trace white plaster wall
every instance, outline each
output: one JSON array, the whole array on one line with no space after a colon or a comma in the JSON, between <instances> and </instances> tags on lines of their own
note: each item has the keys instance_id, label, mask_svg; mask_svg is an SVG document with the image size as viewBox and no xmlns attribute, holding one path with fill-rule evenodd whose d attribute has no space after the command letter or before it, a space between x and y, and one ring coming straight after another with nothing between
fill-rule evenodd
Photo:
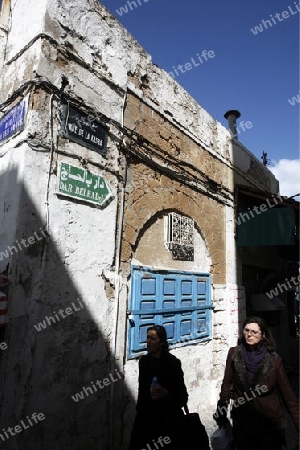
<instances>
[{"instance_id":1,"label":"white plaster wall","mask_svg":"<svg viewBox=\"0 0 300 450\"><path fill-rule=\"evenodd\" d=\"M11 8L12 12L10 30L7 43L6 56L7 62L23 49L24 46L44 30L44 21L47 5L47 0L39 0L39 2L35 2L34 0L26 0L26 2L18 0L19 1L11 1Z\"/></svg>"},{"instance_id":2,"label":"white plaster wall","mask_svg":"<svg viewBox=\"0 0 300 450\"><path fill-rule=\"evenodd\" d=\"M196 139L208 151L225 161L229 159L230 136L227 130L210 115L169 75L165 71L151 64L151 57L123 27L109 11L96 1L77 1L71 0L63 1L57 0L51 3L51 8L48 8L45 32L55 38L62 46L71 44L78 56L88 63L99 78L104 77L122 89L131 89L145 101L173 122L180 125L185 132ZM140 82L140 86L135 86L132 82L128 82L128 73L136 76ZM146 91L142 89L142 79L146 75L149 87ZM75 72L74 77L76 82L77 75Z\"/></svg>"},{"instance_id":3,"label":"white plaster wall","mask_svg":"<svg viewBox=\"0 0 300 450\"><path fill-rule=\"evenodd\" d=\"M75 286L98 327L105 336L111 336L112 320L108 313L112 313L110 302L105 293L104 281L102 275L104 271L112 266L115 247L117 192L117 183L115 177L109 176L103 171L90 167L92 173L103 176L110 186L115 198L103 209L96 208L86 203L80 205L68 198L55 195L57 188L57 180L53 177L50 187L51 193L49 222L51 235L57 246L62 260ZM60 156L56 162L62 161L79 167L79 164L74 164L74 160L65 156Z\"/></svg>"},{"instance_id":4,"label":"white plaster wall","mask_svg":"<svg viewBox=\"0 0 300 450\"><path fill-rule=\"evenodd\" d=\"M37 57L41 50L41 44L39 40L34 42L26 52L21 54L17 59L17 61L10 64L4 64L3 68L0 74L0 89L1 101L5 101L18 89L24 84L30 80L35 79L35 75L37 71L38 58ZM7 63L7 57L4 62Z\"/></svg>"},{"instance_id":5,"label":"white plaster wall","mask_svg":"<svg viewBox=\"0 0 300 450\"><path fill-rule=\"evenodd\" d=\"M263 167L262 162L257 159L243 144L238 141L233 140L233 161L235 172L235 183L240 184L251 185L259 189L267 190L272 193L277 194L279 190L279 185L278 181L273 174L267 167ZM260 169L258 173L257 169L253 171L253 165Z\"/></svg>"},{"instance_id":6,"label":"white plaster wall","mask_svg":"<svg viewBox=\"0 0 300 450\"><path fill-rule=\"evenodd\" d=\"M104 274L114 263L118 185L116 176L105 172L105 168L119 172L119 158L117 148L118 132L112 125L107 145L107 158L78 145L58 138L59 108L57 95L51 98L40 91L31 98L25 131L1 146L1 211L1 245L12 245L16 239L27 238L46 225L50 238L43 249L44 242L19 252L10 259L10 274L9 306L10 324L6 332L10 351L4 355L5 372L1 372L2 407L0 421L2 427L13 425L35 410L45 414L46 420L38 430L9 442L10 449L31 448L52 448L54 441L57 448L103 448L113 436L109 398L112 394L113 385L76 405L70 397L81 389L108 376L112 369L123 369L114 359L114 321L115 313L114 276L108 293L107 288L108 282ZM43 42L44 57L41 56L42 41L38 40L1 71L5 80L4 99L25 82L34 78L52 83L59 88L63 75L69 76L68 92L83 99L83 105L88 105L122 123L124 92L110 88L105 81L73 61L67 69L57 63L55 49ZM56 195L56 177L59 160L80 166L80 157L89 160L88 167L93 173L105 176L115 196L106 207L100 208ZM42 30L45 15L38 7L38 19L33 27L31 12L33 5L18 1L13 12L12 29L9 39L6 62ZM33 326L74 302L81 299L84 309L38 333ZM50 166L51 150L62 149L64 156L53 153L53 160ZM13 181L11 168L18 167L18 179ZM47 196L49 174L49 195Z\"/></svg>"},{"instance_id":7,"label":"white plaster wall","mask_svg":"<svg viewBox=\"0 0 300 450\"><path fill-rule=\"evenodd\" d=\"M31 448L51 448L55 440L58 448L89 448L93 440L100 445L109 441L109 415L108 400L111 388L97 394L75 405L70 396L98 379L102 379L110 374L114 339L112 331L115 306L114 295L107 294L103 272L112 266L114 260L115 244L117 196L117 178L90 163L88 168L94 173L104 176L111 188L114 196L111 202L102 209L80 202L57 196L57 166L60 160L80 167L79 157L91 156L91 152L76 144L62 145L72 156L54 154L51 166L49 147L52 141L50 130L50 98L41 94L40 103L44 107L39 110L29 110L25 130L0 147L0 165L1 249L32 236L35 231L40 235L40 226L49 231L49 238L43 250L42 243L26 248L9 258L10 267L9 310L10 324L7 330L8 351L4 356L5 373L1 371L1 400L2 406L0 420L2 427L13 425L35 410L44 414L46 418L44 425L27 437L21 436L10 443L10 449ZM39 332L33 327L39 322L76 302L79 297L84 306L82 310ZM59 124L54 120L53 136L56 143ZM109 140L111 152L115 152L115 144ZM57 106L54 102L53 114L56 118ZM50 173L49 197L46 192ZM34 147L20 142L25 139ZM76 422L76 433L71 432ZM104 158L97 154L99 161Z\"/></svg>"},{"instance_id":8,"label":"white plaster wall","mask_svg":"<svg viewBox=\"0 0 300 450\"><path fill-rule=\"evenodd\" d=\"M4 25L8 32L8 34L1 30L3 37L0 42L4 44L3 51L0 56L0 101L5 101L17 89L28 80L35 77L33 75L37 52L36 46L40 46L40 42L33 42L33 48L27 48L28 44L39 34L43 32L47 0L42 0L36 3L32 0L24 2L19 0L17 1L5 0L7 7L4 16L0 19L6 23Z\"/></svg>"},{"instance_id":9,"label":"white plaster wall","mask_svg":"<svg viewBox=\"0 0 300 450\"><path fill-rule=\"evenodd\" d=\"M111 14L106 8L96 1L57 0L49 2L48 15L45 31L60 40L61 45L68 41L76 42L76 51L80 56L84 56L89 64L100 74L104 75L118 86L125 88L127 84L127 71L131 69L134 70L137 64L141 64L141 60L148 57L142 48L116 19Z\"/></svg>"},{"instance_id":10,"label":"white plaster wall","mask_svg":"<svg viewBox=\"0 0 300 450\"><path fill-rule=\"evenodd\" d=\"M24 162L24 154L25 146L20 147L17 149L13 149L10 142L6 144L6 145L0 148L0 209L2 212L0 218L0 252L6 252L8 246L11 246L15 240L15 236L17 224L17 220L20 204L21 186L19 182L22 177ZM2 255L2 261L0 261L0 272L4 271L10 259Z\"/></svg>"}]
</instances>

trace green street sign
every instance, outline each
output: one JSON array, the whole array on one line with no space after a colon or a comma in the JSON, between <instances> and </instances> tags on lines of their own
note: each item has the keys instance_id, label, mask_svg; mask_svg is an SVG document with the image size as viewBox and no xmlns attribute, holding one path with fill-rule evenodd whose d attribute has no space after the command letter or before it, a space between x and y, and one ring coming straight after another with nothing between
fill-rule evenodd
<instances>
[{"instance_id":1,"label":"green street sign","mask_svg":"<svg viewBox=\"0 0 300 450\"><path fill-rule=\"evenodd\" d=\"M74 198L95 204L102 205L113 195L109 186L103 177L92 173L84 169L76 167L66 163L61 162L60 165L58 183L58 194Z\"/></svg>"}]
</instances>

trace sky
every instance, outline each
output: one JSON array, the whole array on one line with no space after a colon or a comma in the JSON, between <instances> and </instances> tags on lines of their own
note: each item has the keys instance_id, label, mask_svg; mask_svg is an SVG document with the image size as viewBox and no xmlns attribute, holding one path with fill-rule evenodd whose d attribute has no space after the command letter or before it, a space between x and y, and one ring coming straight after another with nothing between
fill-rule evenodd
<instances>
[{"instance_id":1,"label":"sky","mask_svg":"<svg viewBox=\"0 0 300 450\"><path fill-rule=\"evenodd\" d=\"M135 0L136 7L131 0L100 0L106 6L152 57L152 62L168 72L172 72L175 79L200 105L228 129L224 114L227 110L236 109L242 113L238 120L239 132L239 139L260 161L263 151L267 152L271 170L280 181L280 194L291 196L300 193L299 126L300 89L299 82L299 48L300 0L255 0L251 2L243 0L184 0ZM240 125L242 120L249 125L243 129ZM205 50L206 60L201 55Z\"/></svg>"}]
</instances>

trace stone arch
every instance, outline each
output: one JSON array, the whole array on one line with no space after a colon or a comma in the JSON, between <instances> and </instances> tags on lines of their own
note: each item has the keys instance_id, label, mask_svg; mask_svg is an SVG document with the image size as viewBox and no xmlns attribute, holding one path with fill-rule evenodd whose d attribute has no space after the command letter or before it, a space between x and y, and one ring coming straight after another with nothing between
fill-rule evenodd
<instances>
[{"instance_id":1,"label":"stone arch","mask_svg":"<svg viewBox=\"0 0 300 450\"><path fill-rule=\"evenodd\" d=\"M133 250L132 263L146 265L162 266L161 268L189 270L200 270L209 272L211 260L209 254L209 249L200 228L195 221L195 233L194 237L195 241L195 253L194 261L178 261L173 259L171 253L164 245L164 222L168 213L172 212L189 217L194 220L194 218L189 216L182 210L168 208L161 211L157 211L144 225L137 237ZM202 265L200 259L200 253L201 255ZM149 253L149 248L152 251Z\"/></svg>"},{"instance_id":2,"label":"stone arch","mask_svg":"<svg viewBox=\"0 0 300 450\"><path fill-rule=\"evenodd\" d=\"M169 209L156 212L144 225L137 237L133 250L132 264L153 266L172 270L197 271L210 272L211 260L209 253L209 249L207 244L198 225L193 217L188 216L194 220L195 225L194 244L195 242L194 261L173 260L172 254L164 245L164 221L169 212L175 212L178 214L187 216L184 211L176 209Z\"/></svg>"},{"instance_id":3,"label":"stone arch","mask_svg":"<svg viewBox=\"0 0 300 450\"><path fill-rule=\"evenodd\" d=\"M224 283L226 271L225 262L225 206L206 196L193 191L181 185L167 182L159 188L144 192L140 196L133 198L129 195L126 200L121 258L121 268L124 275L129 274L130 270L131 260L134 260L136 251L139 241L142 237L147 227L164 211L174 211L192 218L195 222L197 231L203 240L210 256L212 268L211 272L216 283Z\"/></svg>"}]
</instances>

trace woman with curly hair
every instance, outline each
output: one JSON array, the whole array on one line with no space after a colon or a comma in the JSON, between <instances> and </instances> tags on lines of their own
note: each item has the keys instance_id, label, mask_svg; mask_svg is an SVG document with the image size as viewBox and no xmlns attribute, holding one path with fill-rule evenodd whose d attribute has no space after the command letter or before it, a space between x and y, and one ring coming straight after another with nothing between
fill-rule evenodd
<instances>
[{"instance_id":1,"label":"woman with curly hair","mask_svg":"<svg viewBox=\"0 0 300 450\"><path fill-rule=\"evenodd\" d=\"M233 440L236 450L281 450L284 440L284 431L285 427L284 412L277 391L279 391L297 429L299 429L299 406L298 401L290 386L281 357L275 352L275 343L264 319L253 316L246 319L243 325L243 331L237 346L230 348L227 358L225 371L216 413L212 416L220 427L227 422L227 410L230 400L233 400L231 415L233 426Z\"/></svg>"}]
</instances>

